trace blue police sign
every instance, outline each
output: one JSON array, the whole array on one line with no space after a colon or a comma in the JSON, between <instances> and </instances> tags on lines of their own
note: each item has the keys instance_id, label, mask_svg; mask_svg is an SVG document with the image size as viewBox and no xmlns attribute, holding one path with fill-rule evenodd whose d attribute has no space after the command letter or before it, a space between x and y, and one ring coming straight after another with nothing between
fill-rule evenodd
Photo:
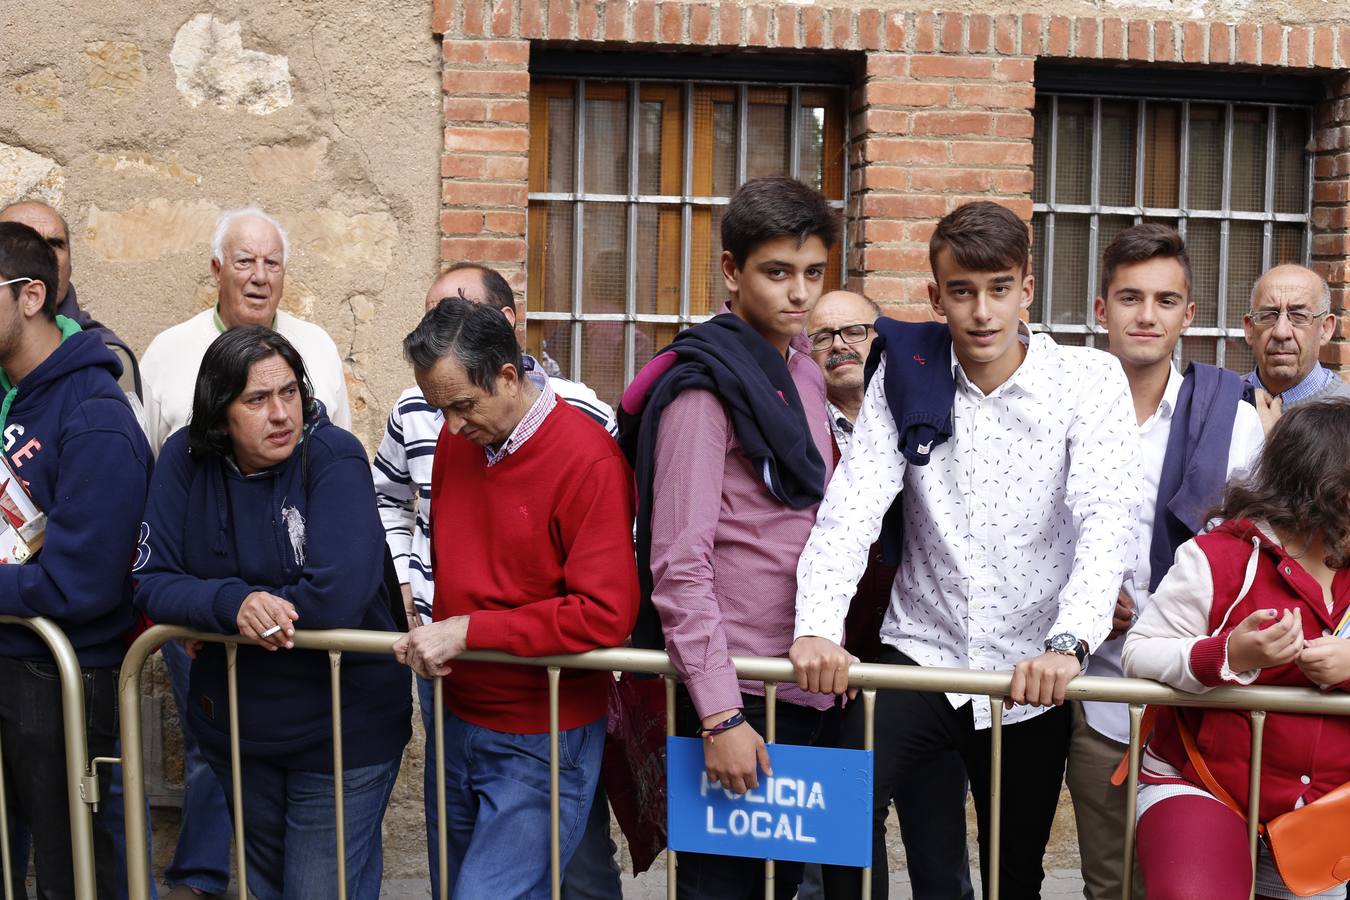
<instances>
[{"instance_id":1,"label":"blue police sign","mask_svg":"<svg viewBox=\"0 0 1350 900\"><path fill-rule=\"evenodd\" d=\"M773 775L758 774L759 787L741 796L709 783L704 764L703 742L697 738L667 738L668 842L672 850L862 867L870 865L871 848L872 752L773 744L768 747Z\"/></svg>"}]
</instances>

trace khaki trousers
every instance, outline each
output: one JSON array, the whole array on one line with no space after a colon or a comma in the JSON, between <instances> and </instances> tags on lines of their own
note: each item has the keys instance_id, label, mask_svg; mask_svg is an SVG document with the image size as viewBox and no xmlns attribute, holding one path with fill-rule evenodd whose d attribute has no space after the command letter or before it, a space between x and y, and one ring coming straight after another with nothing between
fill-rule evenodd
<instances>
[{"instance_id":1,"label":"khaki trousers","mask_svg":"<svg viewBox=\"0 0 1350 900\"><path fill-rule=\"evenodd\" d=\"M1126 806L1125 785L1113 786L1109 780L1128 746L1103 735L1089 727L1081 702L1073 702L1073 724L1066 779L1073 803L1084 884L1084 897L1090 900L1121 900ZM1131 892L1134 900L1145 900L1145 891L1136 858Z\"/></svg>"}]
</instances>

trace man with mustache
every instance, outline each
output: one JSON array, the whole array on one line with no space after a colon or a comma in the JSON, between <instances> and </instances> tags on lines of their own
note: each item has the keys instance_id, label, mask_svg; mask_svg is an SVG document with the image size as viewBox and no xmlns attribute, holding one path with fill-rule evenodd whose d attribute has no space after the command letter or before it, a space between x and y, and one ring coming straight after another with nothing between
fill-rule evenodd
<instances>
[{"instance_id":1,"label":"man with mustache","mask_svg":"<svg viewBox=\"0 0 1350 900\"><path fill-rule=\"evenodd\" d=\"M1317 273L1301 265L1285 264L1269 269L1253 286L1250 311L1244 318L1245 338L1255 357L1256 367L1246 378L1257 391L1257 409L1268 432L1284 409L1311 400L1350 395L1350 387L1333 372L1319 365L1318 352L1331 340L1335 327L1328 285Z\"/></svg>"}]
</instances>

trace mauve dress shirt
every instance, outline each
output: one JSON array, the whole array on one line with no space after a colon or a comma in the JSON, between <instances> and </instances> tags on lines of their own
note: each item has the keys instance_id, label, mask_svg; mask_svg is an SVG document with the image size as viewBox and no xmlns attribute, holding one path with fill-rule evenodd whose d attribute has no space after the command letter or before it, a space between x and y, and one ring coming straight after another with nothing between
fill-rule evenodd
<instances>
[{"instance_id":1,"label":"mauve dress shirt","mask_svg":"<svg viewBox=\"0 0 1350 900\"><path fill-rule=\"evenodd\" d=\"M652 600L662 619L668 653L700 717L742 706L741 693L763 695L762 683L737 680L731 656L786 657L794 636L797 563L815 520L817 505L795 511L773 498L743 453L726 411L714 393L692 389L679 395L663 413L657 437L652 510ZM798 391L814 443L825 463L827 482L834 466L823 376L798 338L789 353L788 370ZM777 694L782 701L824 710L834 703L833 695L802 692L795 684L783 684Z\"/></svg>"}]
</instances>

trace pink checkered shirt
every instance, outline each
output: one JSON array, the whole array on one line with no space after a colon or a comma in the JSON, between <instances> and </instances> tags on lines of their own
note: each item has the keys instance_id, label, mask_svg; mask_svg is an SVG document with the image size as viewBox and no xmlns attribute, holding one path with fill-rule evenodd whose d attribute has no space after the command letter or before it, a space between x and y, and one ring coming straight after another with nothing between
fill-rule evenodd
<instances>
[{"instance_id":1,"label":"pink checkered shirt","mask_svg":"<svg viewBox=\"0 0 1350 900\"><path fill-rule=\"evenodd\" d=\"M520 448L539 428L558 402L553 388L545 382L540 388L540 395L532 405L500 448L494 451L490 446L485 448L487 466L492 467Z\"/></svg>"}]
</instances>

